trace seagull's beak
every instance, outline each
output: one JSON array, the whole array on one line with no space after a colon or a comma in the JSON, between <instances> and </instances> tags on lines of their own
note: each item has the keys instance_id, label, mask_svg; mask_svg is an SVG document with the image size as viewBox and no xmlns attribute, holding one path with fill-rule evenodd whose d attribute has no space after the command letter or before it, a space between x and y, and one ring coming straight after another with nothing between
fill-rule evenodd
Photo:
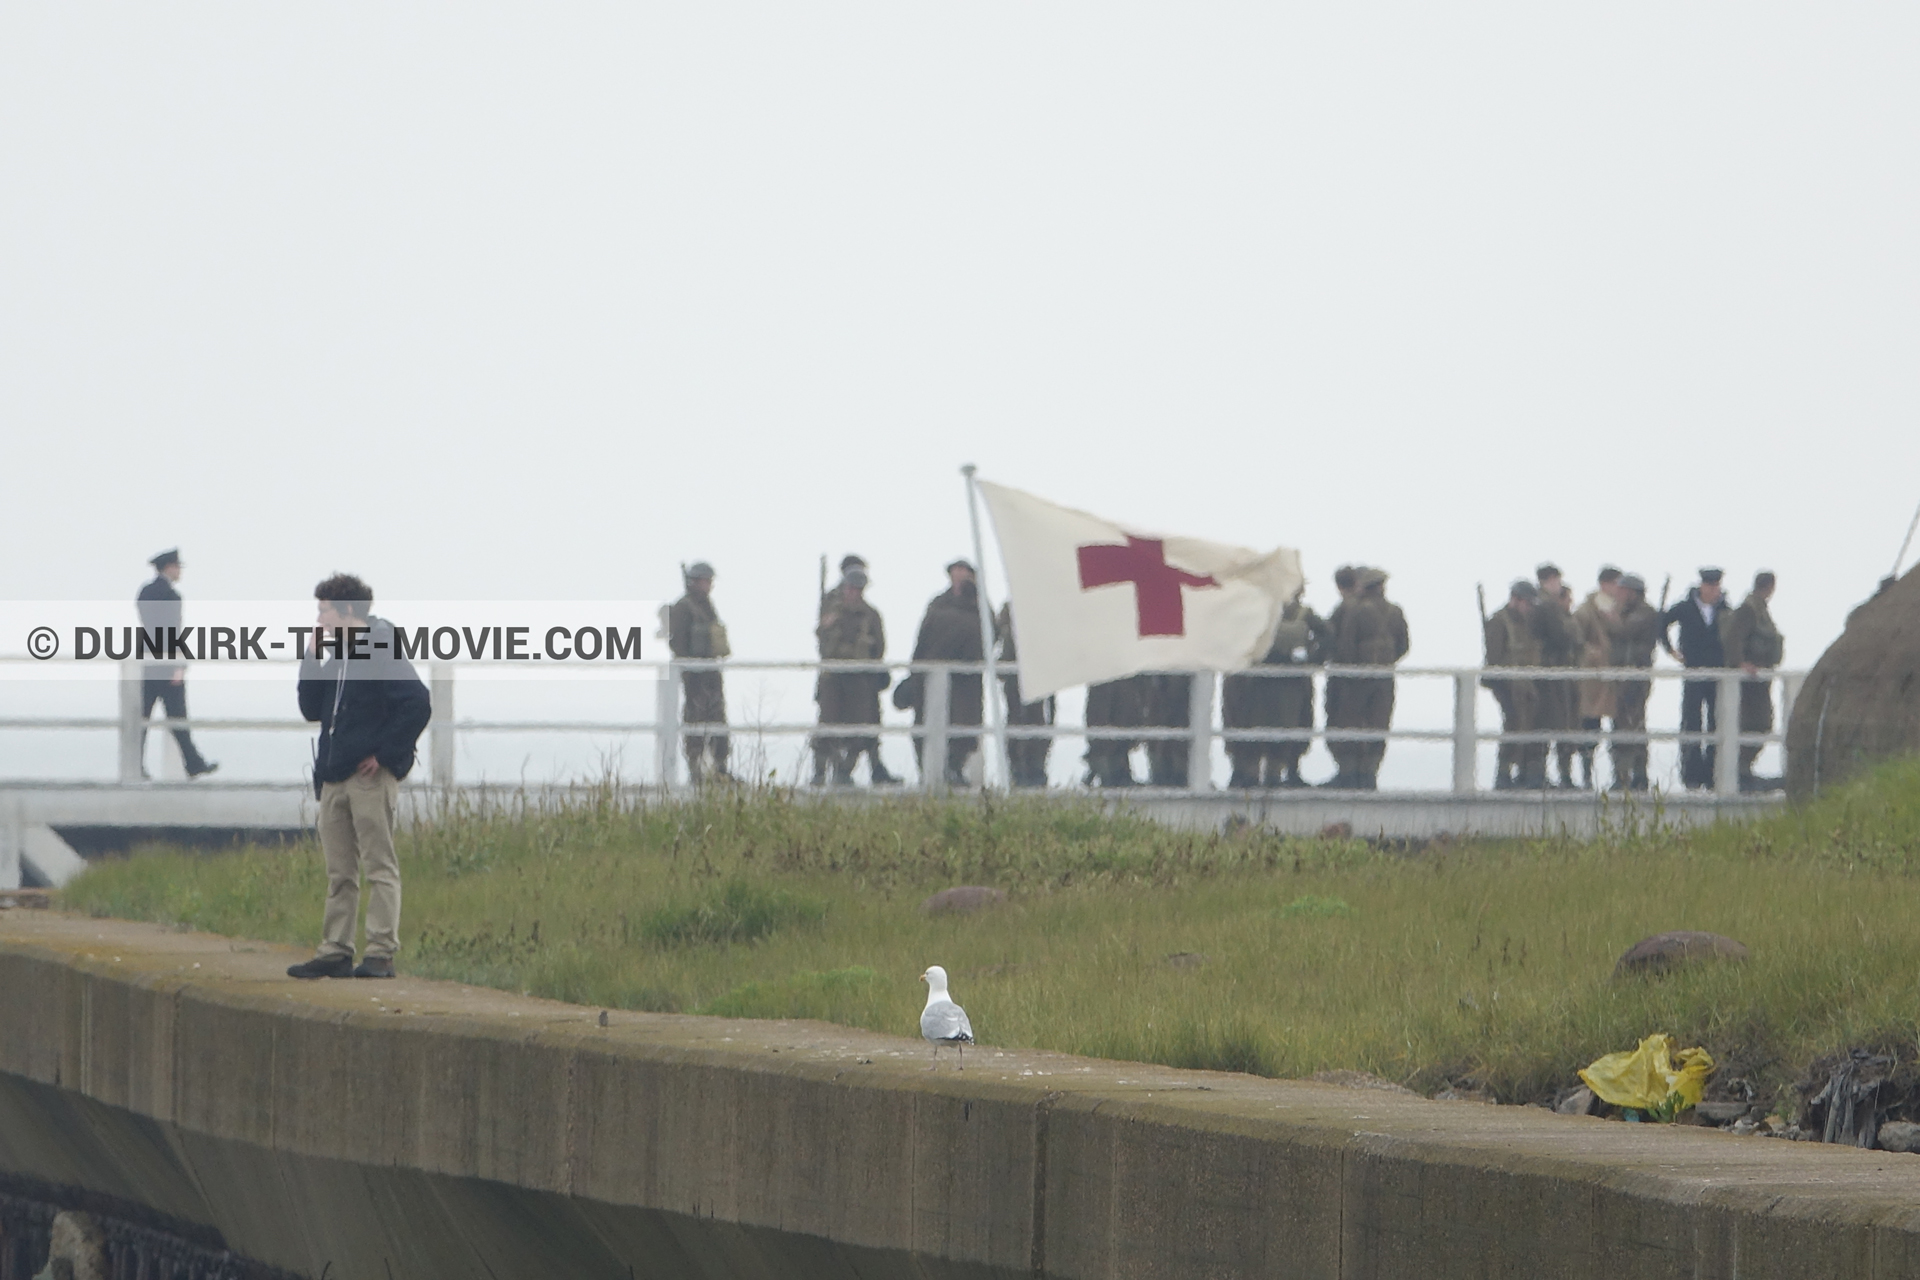
<instances>
[{"instance_id":1,"label":"seagull's beak","mask_svg":"<svg viewBox=\"0 0 1920 1280\"><path fill-rule=\"evenodd\" d=\"M924 971L919 977L919 981L926 982L928 979L928 974Z\"/></svg>"}]
</instances>

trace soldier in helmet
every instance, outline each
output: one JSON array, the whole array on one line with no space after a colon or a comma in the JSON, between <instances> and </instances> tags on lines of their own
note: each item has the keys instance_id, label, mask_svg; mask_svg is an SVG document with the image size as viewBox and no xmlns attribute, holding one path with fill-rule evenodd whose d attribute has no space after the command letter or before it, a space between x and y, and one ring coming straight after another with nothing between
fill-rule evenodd
<instances>
[{"instance_id":1,"label":"soldier in helmet","mask_svg":"<svg viewBox=\"0 0 1920 1280\"><path fill-rule=\"evenodd\" d=\"M1354 596L1343 604L1341 622L1335 634L1333 659L1336 663L1377 667L1388 670L1409 651L1410 641L1404 613L1385 597L1386 571L1376 568L1357 569ZM1347 678L1328 716L1328 728L1389 729L1395 700L1395 681L1389 675ZM1350 741L1345 776L1339 776L1324 785L1364 790L1377 790L1377 776L1386 748L1385 736Z\"/></svg>"},{"instance_id":2,"label":"soldier in helmet","mask_svg":"<svg viewBox=\"0 0 1920 1280\"><path fill-rule=\"evenodd\" d=\"M685 730L683 745L691 782L698 784L706 780L709 757L713 774L720 779L730 779L728 768L730 745L725 729L726 717L722 676L718 669L682 671L684 698L682 720ZM669 650L677 659L720 660L731 654L726 632L711 598L715 570L702 560L684 569L684 594L668 611Z\"/></svg>"},{"instance_id":3,"label":"soldier in helmet","mask_svg":"<svg viewBox=\"0 0 1920 1280\"><path fill-rule=\"evenodd\" d=\"M1509 741L1504 735L1532 733L1538 729L1540 684L1544 682L1498 676L1484 680L1502 710L1504 734L1497 751L1495 789L1537 789L1545 787L1545 744ZM1488 667L1529 668L1541 666L1541 644L1534 618L1540 607L1540 593L1534 583L1521 579L1512 584L1507 604L1488 619L1485 625L1485 662Z\"/></svg>"},{"instance_id":4,"label":"soldier in helmet","mask_svg":"<svg viewBox=\"0 0 1920 1280\"><path fill-rule=\"evenodd\" d=\"M877 662L884 656L885 638L882 617L863 596L869 579L863 566L843 564L842 580L823 608L817 630L820 657L827 661ZM821 725L880 724L881 718L879 695L892 681L886 671L821 672L815 692ZM836 786L852 784L854 766L862 754L868 756L871 780L876 786L898 783L881 761L877 734L847 737L821 734L814 738L816 782L828 775Z\"/></svg>"},{"instance_id":5,"label":"soldier in helmet","mask_svg":"<svg viewBox=\"0 0 1920 1280\"><path fill-rule=\"evenodd\" d=\"M1618 668L1652 668L1655 648L1664 632L1662 614L1646 602L1646 584L1640 576L1626 573L1617 582L1617 618L1611 633L1611 651L1608 665ZM1646 742L1623 743L1615 740L1611 748L1613 791L1648 790L1648 748ZM1646 708L1652 682L1635 680L1616 683L1614 729L1617 733L1641 735L1646 732Z\"/></svg>"},{"instance_id":6,"label":"soldier in helmet","mask_svg":"<svg viewBox=\"0 0 1920 1280\"><path fill-rule=\"evenodd\" d=\"M1533 620L1540 644L1540 666L1552 669L1571 669L1578 663L1579 633L1572 616L1572 594L1556 564L1541 564L1536 571L1539 597ZM1574 729L1577 692L1573 680L1549 679L1536 682L1536 723L1538 731L1565 731ZM1557 758L1560 787L1575 787L1572 764L1577 743L1570 735L1542 745L1543 779L1545 758L1549 753Z\"/></svg>"},{"instance_id":7,"label":"soldier in helmet","mask_svg":"<svg viewBox=\"0 0 1920 1280\"><path fill-rule=\"evenodd\" d=\"M1187 729L1191 723L1192 676L1184 673L1157 673L1140 677L1146 681L1147 725L1161 730ZM1187 786L1191 753L1188 739L1184 735L1176 737L1155 737L1147 740L1149 786L1183 788Z\"/></svg>"},{"instance_id":8,"label":"soldier in helmet","mask_svg":"<svg viewBox=\"0 0 1920 1280\"><path fill-rule=\"evenodd\" d=\"M1227 730L1265 728L1311 730L1313 723L1313 684L1309 673L1288 676L1230 675L1223 680L1222 723ZM1227 743L1227 752L1232 763L1231 788L1307 786L1299 774L1299 762L1311 743L1307 740L1253 739ZM1327 624L1304 604L1298 591L1284 610L1262 666L1303 667L1320 664L1329 635Z\"/></svg>"}]
</instances>

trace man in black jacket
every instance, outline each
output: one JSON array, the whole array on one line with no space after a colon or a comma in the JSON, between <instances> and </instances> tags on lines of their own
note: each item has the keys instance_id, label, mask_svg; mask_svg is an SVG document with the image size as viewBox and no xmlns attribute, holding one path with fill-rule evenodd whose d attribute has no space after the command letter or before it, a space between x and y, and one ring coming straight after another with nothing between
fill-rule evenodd
<instances>
[{"instance_id":1,"label":"man in black jacket","mask_svg":"<svg viewBox=\"0 0 1920 1280\"><path fill-rule=\"evenodd\" d=\"M321 726L315 752L314 786L320 803L318 826L328 877L322 941L315 959L288 968L292 978L394 977L402 888L393 837L399 782L414 766L416 741L430 720L430 695L409 662L397 653L393 625L371 614L372 590L355 576L336 574L315 587L318 610L312 650L303 655L297 697L304 718ZM369 893L364 959L354 966L354 939L363 867Z\"/></svg>"},{"instance_id":2,"label":"man in black jacket","mask_svg":"<svg viewBox=\"0 0 1920 1280\"><path fill-rule=\"evenodd\" d=\"M1661 617L1660 643L1689 669L1726 667L1719 615L1724 609L1721 569L1704 567L1699 574L1699 584ZM1714 679L1684 681L1681 727L1683 732L1713 732L1717 722L1717 684ZM1712 745L1693 742L1681 745L1682 781L1689 790L1712 787L1718 750ZM1680 629L1678 650L1669 640L1669 630L1677 624Z\"/></svg>"},{"instance_id":3,"label":"man in black jacket","mask_svg":"<svg viewBox=\"0 0 1920 1280\"><path fill-rule=\"evenodd\" d=\"M154 649L165 652L167 631L182 628L182 600L174 585L181 575L182 564L177 549L162 552L150 561L157 575L138 592L136 605L142 630L157 639ZM185 721L188 717L185 692L185 665L174 663L165 665L147 665L142 672L141 720L148 718L156 701L161 703L168 719ZM173 730L188 777L196 777L213 772L219 766L202 758L186 727ZM142 732L142 760L145 754L145 728Z\"/></svg>"}]
</instances>

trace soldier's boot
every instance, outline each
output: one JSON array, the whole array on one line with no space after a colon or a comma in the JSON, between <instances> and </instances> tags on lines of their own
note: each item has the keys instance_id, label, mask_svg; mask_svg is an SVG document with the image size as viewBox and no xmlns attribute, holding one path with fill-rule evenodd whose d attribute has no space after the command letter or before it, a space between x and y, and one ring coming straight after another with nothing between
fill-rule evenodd
<instances>
[{"instance_id":1,"label":"soldier's boot","mask_svg":"<svg viewBox=\"0 0 1920 1280\"><path fill-rule=\"evenodd\" d=\"M1260 756L1252 747L1235 746L1229 748L1232 770L1228 785L1230 789L1251 789L1260 785Z\"/></svg>"},{"instance_id":2,"label":"soldier's boot","mask_svg":"<svg viewBox=\"0 0 1920 1280\"><path fill-rule=\"evenodd\" d=\"M869 753L870 775L872 785L879 786L892 786L902 784L902 779L888 770L881 761L877 751Z\"/></svg>"},{"instance_id":3,"label":"soldier's boot","mask_svg":"<svg viewBox=\"0 0 1920 1280\"><path fill-rule=\"evenodd\" d=\"M826 786L828 751L820 747L816 747L813 752L813 764L810 785L814 787Z\"/></svg>"}]
</instances>

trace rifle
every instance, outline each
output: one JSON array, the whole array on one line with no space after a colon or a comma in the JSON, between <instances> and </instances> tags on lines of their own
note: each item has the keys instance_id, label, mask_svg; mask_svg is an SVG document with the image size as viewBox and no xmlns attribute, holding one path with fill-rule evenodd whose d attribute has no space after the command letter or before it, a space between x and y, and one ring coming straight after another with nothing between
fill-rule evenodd
<instances>
[{"instance_id":1,"label":"rifle","mask_svg":"<svg viewBox=\"0 0 1920 1280\"><path fill-rule=\"evenodd\" d=\"M819 598L822 602L822 609L824 612L824 603L827 592L828 556L822 552L819 561Z\"/></svg>"},{"instance_id":2,"label":"rifle","mask_svg":"<svg viewBox=\"0 0 1920 1280\"><path fill-rule=\"evenodd\" d=\"M1669 641L1669 628L1665 621L1665 617L1671 582L1670 572L1664 579L1658 610L1659 615L1662 620L1660 631L1660 645L1672 656L1679 658L1680 656Z\"/></svg>"},{"instance_id":3,"label":"rifle","mask_svg":"<svg viewBox=\"0 0 1920 1280\"><path fill-rule=\"evenodd\" d=\"M1489 622L1489 616L1487 612L1484 589L1484 585L1477 582L1476 586L1479 614L1484 632Z\"/></svg>"}]
</instances>

